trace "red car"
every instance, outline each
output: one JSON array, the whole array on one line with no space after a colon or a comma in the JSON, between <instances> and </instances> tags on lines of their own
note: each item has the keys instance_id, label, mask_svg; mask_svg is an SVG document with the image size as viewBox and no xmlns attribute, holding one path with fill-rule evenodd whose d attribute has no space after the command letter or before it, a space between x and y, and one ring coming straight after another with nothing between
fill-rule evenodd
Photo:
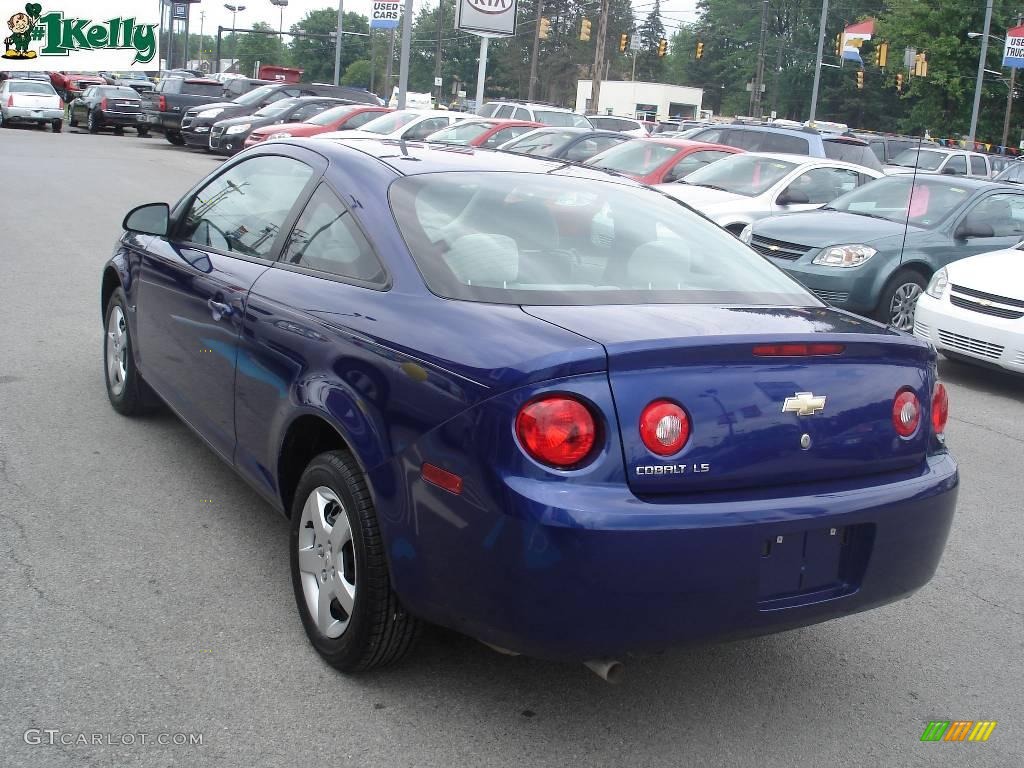
<instances>
[{"instance_id":1,"label":"red car","mask_svg":"<svg viewBox=\"0 0 1024 768\"><path fill-rule=\"evenodd\" d=\"M70 102L79 96L87 88L93 85L103 85L107 84L105 79L96 74L76 72L49 72L50 83L66 102Z\"/></svg>"},{"instance_id":2,"label":"red car","mask_svg":"<svg viewBox=\"0 0 1024 768\"><path fill-rule=\"evenodd\" d=\"M517 120L480 119L463 121L439 130L426 138L428 142L493 148L535 128L542 127L541 123Z\"/></svg>"},{"instance_id":3,"label":"red car","mask_svg":"<svg viewBox=\"0 0 1024 768\"><path fill-rule=\"evenodd\" d=\"M690 173L730 154L740 153L744 150L723 145L679 139L650 137L634 139L614 146L588 160L586 164L627 175L645 184L655 184L671 182L683 178Z\"/></svg>"},{"instance_id":4,"label":"red car","mask_svg":"<svg viewBox=\"0 0 1024 768\"><path fill-rule=\"evenodd\" d=\"M314 116L303 122L276 124L253 130L244 143L244 147L249 147L271 138L307 137L331 131L355 129L391 110L387 107L361 104L346 104L331 108Z\"/></svg>"}]
</instances>

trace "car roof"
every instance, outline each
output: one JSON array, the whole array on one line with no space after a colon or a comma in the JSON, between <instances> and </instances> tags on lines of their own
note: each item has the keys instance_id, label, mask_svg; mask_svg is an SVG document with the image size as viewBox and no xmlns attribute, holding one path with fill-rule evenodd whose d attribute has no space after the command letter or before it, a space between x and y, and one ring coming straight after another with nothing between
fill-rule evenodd
<instances>
[{"instance_id":1,"label":"car roof","mask_svg":"<svg viewBox=\"0 0 1024 768\"><path fill-rule=\"evenodd\" d=\"M657 133L648 137L637 137L638 141L657 143L671 146L679 148L690 148L708 150L722 150L731 153L738 153L743 151L738 148L715 143L695 140L672 137L663 137Z\"/></svg>"},{"instance_id":2,"label":"car roof","mask_svg":"<svg viewBox=\"0 0 1024 768\"><path fill-rule=\"evenodd\" d=\"M284 142L308 147L334 161L340 161L354 151L385 165L396 173L407 176L441 172L481 172L494 171L544 174L567 167L575 167L589 172L582 175L625 183L625 178L595 169L579 166L559 160L461 145L429 144L425 142L357 137L330 139L316 138L310 139L291 139ZM643 186L635 182L629 181L630 185Z\"/></svg>"},{"instance_id":3,"label":"car roof","mask_svg":"<svg viewBox=\"0 0 1024 768\"><path fill-rule=\"evenodd\" d=\"M881 176L881 171L858 164L842 160L787 153L749 152L745 155L794 163L798 166L813 166L826 165L830 167L840 167L857 171L869 170Z\"/></svg>"},{"instance_id":4,"label":"car roof","mask_svg":"<svg viewBox=\"0 0 1024 768\"><path fill-rule=\"evenodd\" d=\"M936 145L922 144L919 151L926 151L944 154L965 153L985 156L981 153L964 148L944 147ZM902 151L914 151L919 148L913 147L909 147Z\"/></svg>"}]
</instances>

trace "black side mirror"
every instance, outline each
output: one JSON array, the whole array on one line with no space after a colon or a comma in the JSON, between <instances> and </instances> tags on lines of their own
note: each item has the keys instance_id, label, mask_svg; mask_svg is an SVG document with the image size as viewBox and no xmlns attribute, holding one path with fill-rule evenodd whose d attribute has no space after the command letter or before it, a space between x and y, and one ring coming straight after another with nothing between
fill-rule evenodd
<instances>
[{"instance_id":1,"label":"black side mirror","mask_svg":"<svg viewBox=\"0 0 1024 768\"><path fill-rule=\"evenodd\" d=\"M169 230L169 217L170 211L168 203L152 203L139 206L131 210L124 218L122 226L126 231L147 235L166 236Z\"/></svg>"},{"instance_id":2,"label":"black side mirror","mask_svg":"<svg viewBox=\"0 0 1024 768\"><path fill-rule=\"evenodd\" d=\"M809 204L810 200L808 196L805 192L792 188L788 188L779 195L776 201L777 205L783 206L795 204Z\"/></svg>"},{"instance_id":3,"label":"black side mirror","mask_svg":"<svg viewBox=\"0 0 1024 768\"><path fill-rule=\"evenodd\" d=\"M972 221L968 218L963 221L957 228L954 233L955 239L983 238L994 237L995 233L993 228L990 224L976 221Z\"/></svg>"}]
</instances>

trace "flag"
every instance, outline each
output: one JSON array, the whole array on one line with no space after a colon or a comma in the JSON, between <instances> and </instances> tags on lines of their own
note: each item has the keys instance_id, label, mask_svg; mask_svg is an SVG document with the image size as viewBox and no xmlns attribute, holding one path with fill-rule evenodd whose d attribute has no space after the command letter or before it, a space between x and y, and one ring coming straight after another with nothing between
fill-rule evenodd
<instances>
[{"instance_id":1,"label":"flag","mask_svg":"<svg viewBox=\"0 0 1024 768\"><path fill-rule=\"evenodd\" d=\"M864 41L872 39L875 19L869 19L846 27L842 35L842 60L851 61L863 66L863 61L860 53L860 49Z\"/></svg>"}]
</instances>

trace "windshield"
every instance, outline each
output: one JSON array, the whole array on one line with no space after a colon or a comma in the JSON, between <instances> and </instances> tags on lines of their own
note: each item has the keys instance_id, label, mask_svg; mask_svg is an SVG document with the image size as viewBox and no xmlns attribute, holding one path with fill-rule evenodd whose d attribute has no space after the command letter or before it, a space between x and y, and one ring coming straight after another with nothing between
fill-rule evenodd
<instances>
[{"instance_id":1,"label":"windshield","mask_svg":"<svg viewBox=\"0 0 1024 768\"><path fill-rule=\"evenodd\" d=\"M560 171L543 174L504 172L456 172L423 174L399 179L390 188L391 209L408 246L430 290L441 297L506 304L583 305L650 303L733 303L761 305L820 306L805 289L724 230L668 198L646 188L580 177L580 171Z\"/></svg>"},{"instance_id":2,"label":"windshield","mask_svg":"<svg viewBox=\"0 0 1024 768\"><path fill-rule=\"evenodd\" d=\"M916 167L923 170L932 171L937 170L948 155L945 153L927 150L921 150L914 148L905 150L896 155L891 162L891 164L907 167Z\"/></svg>"},{"instance_id":3,"label":"windshield","mask_svg":"<svg viewBox=\"0 0 1024 768\"><path fill-rule=\"evenodd\" d=\"M52 86L46 83L38 82L16 82L10 82L9 91L16 93L20 93L46 95L56 95Z\"/></svg>"},{"instance_id":4,"label":"windshield","mask_svg":"<svg viewBox=\"0 0 1024 768\"><path fill-rule=\"evenodd\" d=\"M263 107L256 112L254 116L261 117L267 117L277 115L290 109L298 103L299 98L285 98L277 101L269 105Z\"/></svg>"},{"instance_id":5,"label":"windshield","mask_svg":"<svg viewBox=\"0 0 1024 768\"><path fill-rule=\"evenodd\" d=\"M430 141L453 144L466 145L485 133L493 127L494 122L464 122L438 131L430 136Z\"/></svg>"},{"instance_id":6,"label":"windshield","mask_svg":"<svg viewBox=\"0 0 1024 768\"><path fill-rule=\"evenodd\" d=\"M750 197L758 195L766 191L797 167L797 163L763 157L738 154L729 156L695 171L687 176L683 183L708 187Z\"/></svg>"},{"instance_id":7,"label":"windshield","mask_svg":"<svg viewBox=\"0 0 1024 768\"><path fill-rule=\"evenodd\" d=\"M305 120L308 123L321 126L326 126L343 118L360 107L353 105L344 105L329 109Z\"/></svg>"},{"instance_id":8,"label":"windshield","mask_svg":"<svg viewBox=\"0 0 1024 768\"><path fill-rule=\"evenodd\" d=\"M147 80L146 76L140 72L130 72L117 72L111 73L114 78L130 80Z\"/></svg>"},{"instance_id":9,"label":"windshield","mask_svg":"<svg viewBox=\"0 0 1024 768\"><path fill-rule=\"evenodd\" d=\"M679 153L681 148L645 139L638 139L625 142L609 149L591 159L587 164L635 176L643 176L652 172Z\"/></svg>"},{"instance_id":10,"label":"windshield","mask_svg":"<svg viewBox=\"0 0 1024 768\"><path fill-rule=\"evenodd\" d=\"M548 157L553 157L565 146L579 135L576 131L538 130L528 133L502 146L502 149L517 153Z\"/></svg>"},{"instance_id":11,"label":"windshield","mask_svg":"<svg viewBox=\"0 0 1024 768\"><path fill-rule=\"evenodd\" d=\"M363 125L361 130L381 134L386 134L396 131L422 116L419 112L405 111L396 111L384 115L378 118L372 120Z\"/></svg>"},{"instance_id":12,"label":"windshield","mask_svg":"<svg viewBox=\"0 0 1024 768\"><path fill-rule=\"evenodd\" d=\"M243 105L250 106L258 103L275 90L276 86L270 85L265 85L250 91L234 99L235 103Z\"/></svg>"},{"instance_id":13,"label":"windshield","mask_svg":"<svg viewBox=\"0 0 1024 768\"><path fill-rule=\"evenodd\" d=\"M912 176L899 174L883 178L869 183L836 199L828 208L848 213L884 219L902 224L906 222L912 225L924 228L933 228L943 221L971 196L971 190L939 177L928 177L920 176L915 180Z\"/></svg>"},{"instance_id":14,"label":"windshield","mask_svg":"<svg viewBox=\"0 0 1024 768\"><path fill-rule=\"evenodd\" d=\"M569 112L561 112L545 110L534 110L534 120L543 124L558 127L569 127L590 128L591 124L587 118L581 115Z\"/></svg>"}]
</instances>

